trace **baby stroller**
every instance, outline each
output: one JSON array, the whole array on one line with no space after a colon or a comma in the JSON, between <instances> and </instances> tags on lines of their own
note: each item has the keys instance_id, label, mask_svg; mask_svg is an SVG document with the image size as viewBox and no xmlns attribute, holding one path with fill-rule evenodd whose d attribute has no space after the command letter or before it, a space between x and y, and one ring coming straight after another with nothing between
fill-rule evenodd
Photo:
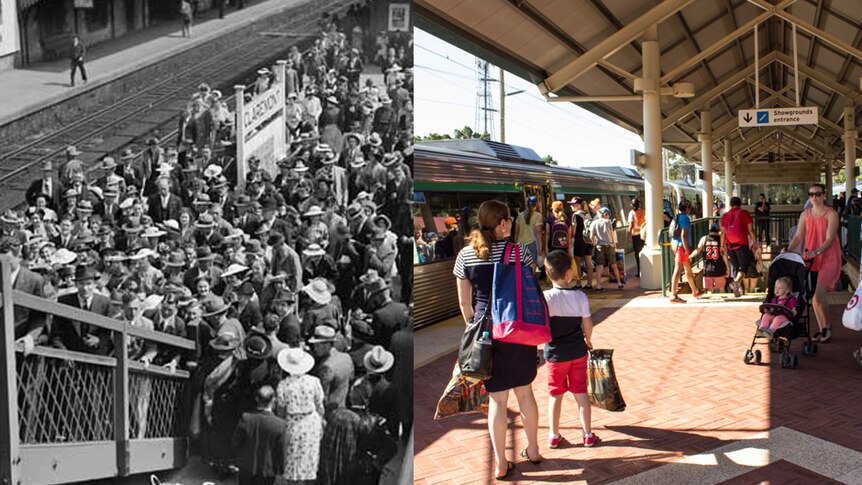
<instances>
[{"instance_id":1,"label":"baby stroller","mask_svg":"<svg viewBox=\"0 0 862 485\"><path fill-rule=\"evenodd\" d=\"M779 255L773 260L769 270L767 296L760 308L761 314L770 307L787 309L786 307L769 303L775 297L774 290L776 280L781 277L789 277L793 285L792 292L797 302L796 313L790 320L789 325L778 328L773 335L763 332L759 329L759 321L755 323L757 327L750 348L744 352L744 364L760 364L762 357L761 350L753 350L758 341L768 343L770 351L780 353L780 364L782 368L798 368L798 355L790 351L792 340L802 337L806 339L801 348L803 355L817 355L817 344L811 341L809 329L810 313L808 304L811 292L806 263L798 253L786 252Z\"/></svg>"}]
</instances>

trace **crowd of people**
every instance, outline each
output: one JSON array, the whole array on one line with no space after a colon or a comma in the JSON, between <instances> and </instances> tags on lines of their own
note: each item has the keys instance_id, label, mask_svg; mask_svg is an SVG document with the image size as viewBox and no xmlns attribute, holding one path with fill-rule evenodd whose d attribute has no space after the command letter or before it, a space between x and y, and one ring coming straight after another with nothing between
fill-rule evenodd
<instances>
[{"instance_id":1,"label":"crowd of people","mask_svg":"<svg viewBox=\"0 0 862 485\"><path fill-rule=\"evenodd\" d=\"M285 75L289 155L277 161L276 174L262 168L264 160L248 159L244 191L238 188L233 116L220 92L204 84L192 95L180 119L177 139L151 137L140 154L126 148L119 155L105 154L93 171L85 168L76 147L70 147L58 172L49 162L27 192L27 209L6 211L1 218L0 255L11 264L14 288L147 329L191 339L195 349L188 351L134 337L119 349L109 329L15 307L15 336L27 355L38 345L116 358L122 352L144 365L189 371L178 430L221 476L238 472L241 483L269 483L278 475L291 482L375 483L412 428L412 324L409 310L412 288L411 234L412 78L407 62L376 65L374 53L363 52L363 45L375 45L373 35L351 47L343 29L355 27L365 4L340 20L324 14L320 32L306 52L293 46ZM258 95L277 79L264 67L249 95ZM283 430L281 439L261 442L260 426ZM87 439L68 432L70 441Z\"/></svg>"}]
</instances>

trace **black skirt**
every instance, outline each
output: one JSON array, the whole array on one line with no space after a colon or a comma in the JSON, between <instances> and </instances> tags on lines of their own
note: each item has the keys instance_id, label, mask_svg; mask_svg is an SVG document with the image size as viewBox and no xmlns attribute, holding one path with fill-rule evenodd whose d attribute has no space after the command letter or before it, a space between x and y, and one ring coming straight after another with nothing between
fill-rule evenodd
<instances>
[{"instance_id":1,"label":"black skirt","mask_svg":"<svg viewBox=\"0 0 862 485\"><path fill-rule=\"evenodd\" d=\"M487 392L498 392L530 384L537 376L537 347L533 346L508 343L494 340L492 352L493 358L491 379L485 380L484 385Z\"/></svg>"}]
</instances>

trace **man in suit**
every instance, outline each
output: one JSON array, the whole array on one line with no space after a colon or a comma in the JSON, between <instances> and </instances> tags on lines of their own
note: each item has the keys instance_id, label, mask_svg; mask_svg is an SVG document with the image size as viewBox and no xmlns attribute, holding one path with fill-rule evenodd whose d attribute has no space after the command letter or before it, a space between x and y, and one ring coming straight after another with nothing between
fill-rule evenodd
<instances>
[{"instance_id":1,"label":"man in suit","mask_svg":"<svg viewBox=\"0 0 862 485\"><path fill-rule=\"evenodd\" d=\"M72 250L75 238L72 232L74 224L71 218L67 217L63 217L59 224L59 234L51 239L57 249L63 248Z\"/></svg>"},{"instance_id":2,"label":"man in suit","mask_svg":"<svg viewBox=\"0 0 862 485\"><path fill-rule=\"evenodd\" d=\"M111 332L107 330L63 317L58 316L53 325L51 341L53 347L74 351L100 355L108 355L112 347ZM95 292L96 270L91 266L80 265L76 269L76 280L77 292L65 295L58 298L59 303L108 317L115 315L110 298Z\"/></svg>"},{"instance_id":3,"label":"man in suit","mask_svg":"<svg viewBox=\"0 0 862 485\"><path fill-rule=\"evenodd\" d=\"M386 348L390 347L391 338L394 333L399 330L406 327L408 319L408 307L402 303L393 301L390 295L390 287L382 278L373 282L370 286L369 290L372 308L378 308L372 314L372 326L375 330L378 344ZM377 302L379 306L375 305Z\"/></svg>"},{"instance_id":4,"label":"man in suit","mask_svg":"<svg viewBox=\"0 0 862 485\"><path fill-rule=\"evenodd\" d=\"M243 413L234 431L231 442L239 469L239 485L272 485L277 477L284 472L285 465L284 460L286 452L287 422L274 415L272 410L275 402L275 391L271 386L265 385L256 390L255 397L258 408L252 412Z\"/></svg>"},{"instance_id":5,"label":"man in suit","mask_svg":"<svg viewBox=\"0 0 862 485\"><path fill-rule=\"evenodd\" d=\"M158 192L149 198L148 207L148 213L156 224L170 219L175 220L179 220L182 207L182 202L179 197L170 191L170 180L161 177L157 182L157 188Z\"/></svg>"},{"instance_id":6,"label":"man in suit","mask_svg":"<svg viewBox=\"0 0 862 485\"><path fill-rule=\"evenodd\" d=\"M25 194L25 199L29 206L36 206L36 199L40 194L45 196L50 208L56 210L56 205L60 203L60 188L59 184L54 182L53 175L52 165L51 161L45 161L42 167L42 178L33 181Z\"/></svg>"},{"instance_id":7,"label":"man in suit","mask_svg":"<svg viewBox=\"0 0 862 485\"><path fill-rule=\"evenodd\" d=\"M247 332L253 327L261 328L263 322L263 318L258 300L252 300L255 293L254 287L250 282L246 281L237 289L237 299L236 303L237 318Z\"/></svg>"},{"instance_id":8,"label":"man in suit","mask_svg":"<svg viewBox=\"0 0 862 485\"><path fill-rule=\"evenodd\" d=\"M336 330L326 325L318 325L314 330L314 335L307 341L311 348L311 352L317 362L310 374L320 379L324 394L324 404L327 413L335 409L345 407L348 392L354 377L354 369L353 362L349 355L336 350L334 346L336 339Z\"/></svg>"},{"instance_id":9,"label":"man in suit","mask_svg":"<svg viewBox=\"0 0 862 485\"><path fill-rule=\"evenodd\" d=\"M17 239L6 237L0 240L0 260L4 261L10 265L13 289L43 298L44 281L41 276L29 270L21 265L21 247ZM17 304L14 308L14 336L16 340L24 345L25 354L29 353L41 340L46 338L43 334L46 323L46 317L44 313L31 310Z\"/></svg>"}]
</instances>

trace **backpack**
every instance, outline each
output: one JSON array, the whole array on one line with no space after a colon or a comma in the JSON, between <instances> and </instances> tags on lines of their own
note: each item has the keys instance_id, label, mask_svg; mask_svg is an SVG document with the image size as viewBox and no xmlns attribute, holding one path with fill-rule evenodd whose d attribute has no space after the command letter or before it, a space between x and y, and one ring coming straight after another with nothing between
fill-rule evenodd
<instances>
[{"instance_id":1,"label":"backpack","mask_svg":"<svg viewBox=\"0 0 862 485\"><path fill-rule=\"evenodd\" d=\"M592 240L590 232L590 227L592 222L592 218L585 217L582 215L580 215L581 219L582 219L584 224L583 237L585 244L592 245Z\"/></svg>"},{"instance_id":2,"label":"backpack","mask_svg":"<svg viewBox=\"0 0 862 485\"><path fill-rule=\"evenodd\" d=\"M681 234L682 230L679 226L678 221L678 214L672 220L668 229L668 233L672 235L672 238L677 239L681 239Z\"/></svg>"},{"instance_id":3,"label":"backpack","mask_svg":"<svg viewBox=\"0 0 862 485\"><path fill-rule=\"evenodd\" d=\"M557 249L566 249L568 246L568 227L566 223L555 218L552 224L550 234L551 232L550 247Z\"/></svg>"}]
</instances>

